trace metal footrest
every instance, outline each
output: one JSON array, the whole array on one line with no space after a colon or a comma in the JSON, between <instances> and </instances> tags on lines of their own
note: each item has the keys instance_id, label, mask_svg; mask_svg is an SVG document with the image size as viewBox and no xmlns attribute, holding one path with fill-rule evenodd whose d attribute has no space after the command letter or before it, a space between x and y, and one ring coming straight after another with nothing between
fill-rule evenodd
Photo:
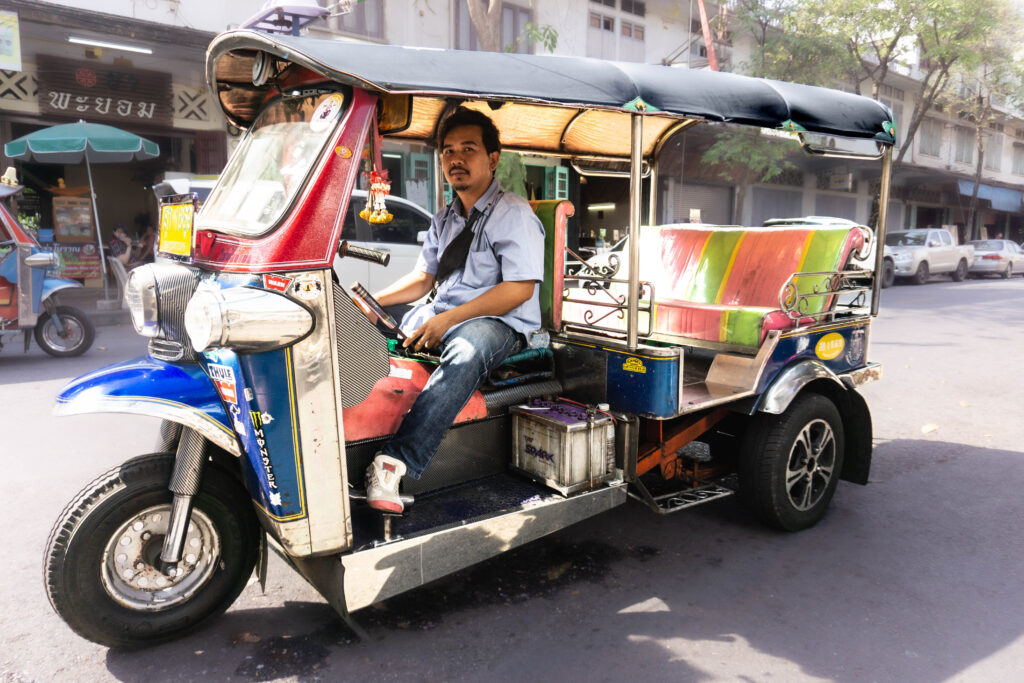
<instances>
[{"instance_id":1,"label":"metal footrest","mask_svg":"<svg viewBox=\"0 0 1024 683\"><path fill-rule=\"evenodd\" d=\"M639 490L639 494L628 491L629 496L644 503L659 514L669 514L704 503L734 495L735 490L714 482L702 483L698 486L655 496L649 492L642 482L638 481L634 483Z\"/></svg>"}]
</instances>

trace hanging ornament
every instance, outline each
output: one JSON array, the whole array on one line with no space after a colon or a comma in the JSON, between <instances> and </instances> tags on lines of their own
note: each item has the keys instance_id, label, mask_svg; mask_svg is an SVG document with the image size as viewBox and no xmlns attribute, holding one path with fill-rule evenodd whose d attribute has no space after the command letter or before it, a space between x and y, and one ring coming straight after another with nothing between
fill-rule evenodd
<instances>
[{"instance_id":1,"label":"hanging ornament","mask_svg":"<svg viewBox=\"0 0 1024 683\"><path fill-rule=\"evenodd\" d=\"M386 209L385 198L390 192L390 184L387 179L386 172L380 173L375 170L370 172L370 189L368 193L366 207L359 213L360 217L372 224L382 224L390 222L394 216Z\"/></svg>"}]
</instances>

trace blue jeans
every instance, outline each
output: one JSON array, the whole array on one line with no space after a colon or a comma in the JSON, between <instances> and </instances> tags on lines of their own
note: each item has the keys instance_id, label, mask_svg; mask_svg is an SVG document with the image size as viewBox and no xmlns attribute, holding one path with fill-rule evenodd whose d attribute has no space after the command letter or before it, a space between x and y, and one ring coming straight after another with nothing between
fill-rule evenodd
<instances>
[{"instance_id":1,"label":"blue jeans","mask_svg":"<svg viewBox=\"0 0 1024 683\"><path fill-rule=\"evenodd\" d=\"M408 476L418 479L433 458L446 432L476 390L485 380L491 371L511 355L520 351L525 345L525 338L502 321L492 318L477 318L466 322L456 328L442 344L439 367L433 372L394 436L380 451L405 462Z\"/></svg>"}]
</instances>

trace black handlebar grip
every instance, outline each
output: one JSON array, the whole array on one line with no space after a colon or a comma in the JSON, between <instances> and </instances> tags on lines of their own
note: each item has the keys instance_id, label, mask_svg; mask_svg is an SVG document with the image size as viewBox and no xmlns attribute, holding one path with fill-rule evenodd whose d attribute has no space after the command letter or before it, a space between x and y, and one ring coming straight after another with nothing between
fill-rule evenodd
<instances>
[{"instance_id":1,"label":"black handlebar grip","mask_svg":"<svg viewBox=\"0 0 1024 683\"><path fill-rule=\"evenodd\" d=\"M339 250L339 256L343 257L350 257L375 263L385 266L389 265L390 257L390 252L352 245L347 241L342 241Z\"/></svg>"}]
</instances>

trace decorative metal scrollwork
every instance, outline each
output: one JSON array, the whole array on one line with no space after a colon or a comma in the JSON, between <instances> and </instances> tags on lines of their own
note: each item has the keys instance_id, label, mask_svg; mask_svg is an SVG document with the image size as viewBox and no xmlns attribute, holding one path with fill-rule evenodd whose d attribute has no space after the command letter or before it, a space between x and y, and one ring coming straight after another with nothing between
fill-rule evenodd
<instances>
[{"instance_id":1,"label":"decorative metal scrollwork","mask_svg":"<svg viewBox=\"0 0 1024 683\"><path fill-rule=\"evenodd\" d=\"M780 309L791 319L797 321L808 318L819 321L833 318L836 312L832 306L826 305L820 312L812 312L812 302L819 299L835 297L841 294L852 294L854 298L842 304L842 308L846 310L856 309L866 305L868 287L865 283L865 272L857 270L841 271L794 273L780 289L779 298ZM797 283L802 279L815 282L807 291L801 291Z\"/></svg>"}]
</instances>

